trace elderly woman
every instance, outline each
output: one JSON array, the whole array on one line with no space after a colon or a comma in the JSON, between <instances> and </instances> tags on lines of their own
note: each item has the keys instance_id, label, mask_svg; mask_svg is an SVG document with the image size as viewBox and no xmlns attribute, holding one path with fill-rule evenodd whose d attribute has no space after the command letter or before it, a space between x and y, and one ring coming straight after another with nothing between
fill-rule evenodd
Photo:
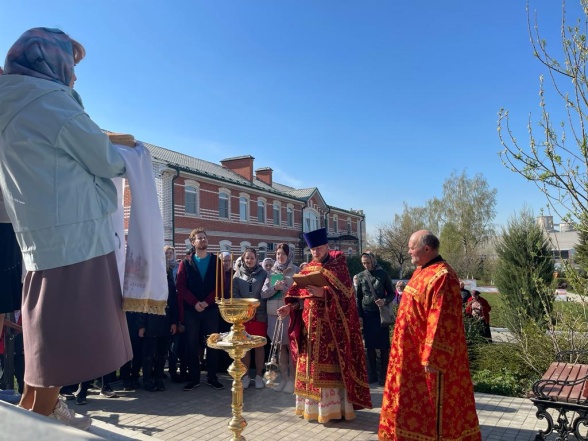
<instances>
[{"instance_id":1,"label":"elderly woman","mask_svg":"<svg viewBox=\"0 0 588 441\"><path fill-rule=\"evenodd\" d=\"M20 406L84 430L92 423L89 417L77 416L58 398L60 387L99 377L117 369L129 360L132 354L122 302L121 287L114 250L122 245L122 238L115 236L111 215L116 209L117 193L111 179L126 172L123 159L105 135L84 111L80 98L72 88L76 79L74 68L85 56L85 50L80 44L58 29L34 28L24 33L9 50L0 80L0 185L9 218L13 225L27 271L23 289L22 315L25 361L25 387Z\"/></svg>"}]
</instances>

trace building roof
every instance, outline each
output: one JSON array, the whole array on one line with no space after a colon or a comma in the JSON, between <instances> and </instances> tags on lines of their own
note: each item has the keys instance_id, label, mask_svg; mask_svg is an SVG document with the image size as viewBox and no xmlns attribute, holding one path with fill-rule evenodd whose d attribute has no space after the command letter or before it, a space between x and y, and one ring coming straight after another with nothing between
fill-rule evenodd
<instances>
[{"instance_id":1,"label":"building roof","mask_svg":"<svg viewBox=\"0 0 588 441\"><path fill-rule=\"evenodd\" d=\"M313 194L321 192L315 187L302 189L298 189L275 182L274 181L272 187L254 176L252 183L237 173L223 166L174 151L142 141L150 152L153 160L161 162L173 168L176 167L187 172L220 180L233 183L238 185L268 192L305 202L309 200ZM330 206L330 208L351 213L362 216L364 214L353 211ZM227 159L251 158L250 154Z\"/></svg>"},{"instance_id":2,"label":"building roof","mask_svg":"<svg viewBox=\"0 0 588 441\"><path fill-rule=\"evenodd\" d=\"M577 230L563 232L559 231L548 232L549 242L553 249L558 250L570 250L575 249L575 247L579 242L579 235Z\"/></svg>"}]
</instances>

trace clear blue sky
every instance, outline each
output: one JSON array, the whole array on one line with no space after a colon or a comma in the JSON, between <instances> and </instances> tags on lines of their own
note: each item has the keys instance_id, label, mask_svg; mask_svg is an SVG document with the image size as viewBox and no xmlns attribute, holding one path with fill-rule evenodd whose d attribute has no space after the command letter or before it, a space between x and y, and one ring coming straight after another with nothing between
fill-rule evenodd
<instances>
[{"instance_id":1,"label":"clear blue sky","mask_svg":"<svg viewBox=\"0 0 588 441\"><path fill-rule=\"evenodd\" d=\"M496 224L501 225L526 202L537 214L547 201L532 184L503 167L498 156L497 114L501 106L510 109L512 125L521 143L527 144L526 127L529 111L539 120L539 75L547 72L534 57L528 38L525 0L472 1L312 0L53 0L0 0L0 63L13 42L29 27L59 27L86 46L87 56L77 67L77 88L91 117L104 129L134 134L139 139L216 163L225 158L249 154L255 157L255 167L272 167L275 181L299 188L318 187L328 204L347 209L364 209L369 234L402 211L402 202L421 207L430 198L441 196L443 182L453 172L483 173L492 188L498 188ZM544 36L557 49L561 8L560 0L533 0L531 7L538 10ZM558 101L554 99L553 116L562 111ZM576 1L568 0L568 10L577 9Z\"/></svg>"}]
</instances>

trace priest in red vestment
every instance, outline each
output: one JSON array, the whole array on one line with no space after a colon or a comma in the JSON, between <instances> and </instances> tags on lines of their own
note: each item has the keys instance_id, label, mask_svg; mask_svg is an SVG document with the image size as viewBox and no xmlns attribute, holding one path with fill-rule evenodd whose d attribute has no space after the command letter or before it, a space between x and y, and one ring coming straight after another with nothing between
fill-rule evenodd
<instances>
[{"instance_id":1,"label":"priest in red vestment","mask_svg":"<svg viewBox=\"0 0 588 441\"><path fill-rule=\"evenodd\" d=\"M473 387L470 374L462 312L462 302L457 274L438 253L439 241L430 231L421 230L414 233L409 240L409 252L412 262L417 268L404 291L397 315L383 398L379 429L379 440L414 441L482 441L475 405Z\"/></svg>"},{"instance_id":2,"label":"priest in red vestment","mask_svg":"<svg viewBox=\"0 0 588 441\"><path fill-rule=\"evenodd\" d=\"M296 361L295 395L296 401L295 413L307 419L325 423L331 420L354 419L356 409L372 408L367 372L364 347L352 282L349 274L345 257L342 252L329 250L326 230L324 228L303 234L314 258L299 272L304 275L319 270L327 280L326 286L307 286L303 288L296 283L290 288L285 297L285 305L278 309L278 315L290 314L289 332L291 343L292 354Z\"/></svg>"}]
</instances>

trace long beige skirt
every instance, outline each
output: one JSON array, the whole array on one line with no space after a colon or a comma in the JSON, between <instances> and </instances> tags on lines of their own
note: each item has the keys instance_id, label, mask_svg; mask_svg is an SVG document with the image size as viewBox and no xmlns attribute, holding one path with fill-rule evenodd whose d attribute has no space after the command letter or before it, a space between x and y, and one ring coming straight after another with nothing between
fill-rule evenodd
<instances>
[{"instance_id":1,"label":"long beige skirt","mask_svg":"<svg viewBox=\"0 0 588 441\"><path fill-rule=\"evenodd\" d=\"M68 266L45 270L28 272L24 281L22 312L25 361L25 384L37 387L49 387L69 385L100 377L119 368L133 357L125 314L122 310L122 296L115 255L113 253Z\"/></svg>"}]
</instances>

